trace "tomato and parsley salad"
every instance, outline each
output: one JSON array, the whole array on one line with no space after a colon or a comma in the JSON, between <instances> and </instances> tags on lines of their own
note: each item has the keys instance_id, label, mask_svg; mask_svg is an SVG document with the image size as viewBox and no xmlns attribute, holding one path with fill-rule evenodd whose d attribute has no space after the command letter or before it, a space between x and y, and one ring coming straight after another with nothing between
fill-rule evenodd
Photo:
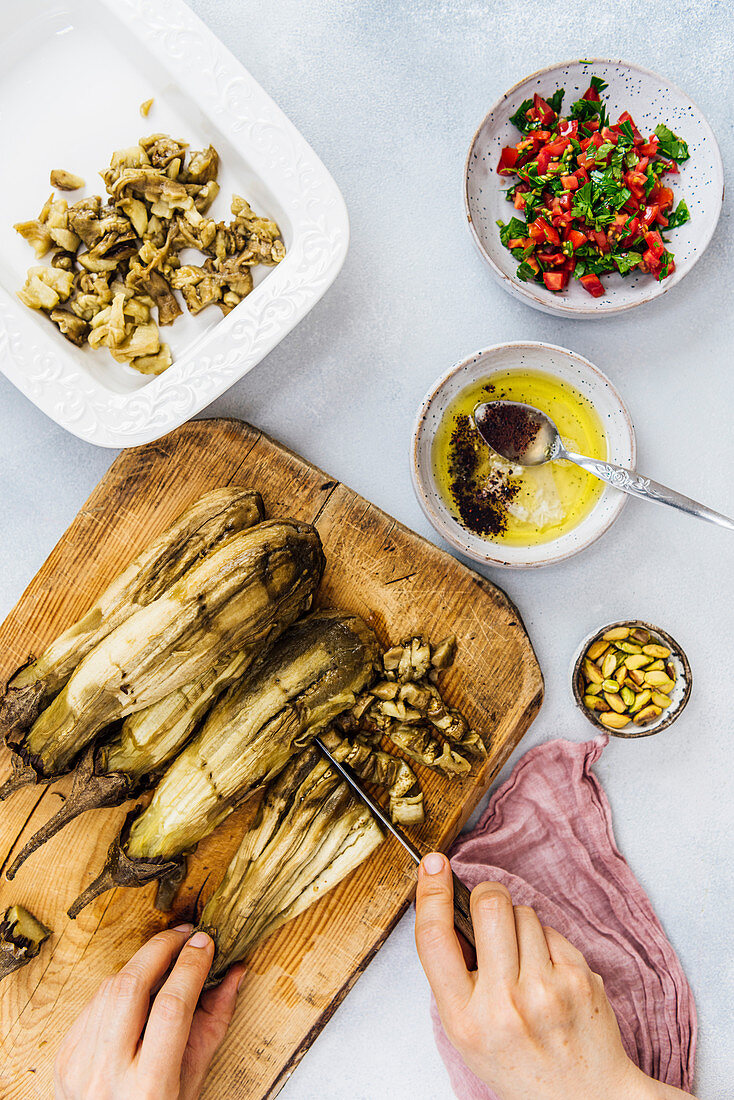
<instances>
[{"instance_id":1,"label":"tomato and parsley salad","mask_svg":"<svg viewBox=\"0 0 734 1100\"><path fill-rule=\"evenodd\" d=\"M679 173L678 165L690 158L687 144L662 123L653 134L645 139L626 110L612 126L599 94L609 85L594 76L582 98L572 105L568 116L561 114L564 91L561 87L546 100L537 94L524 102L510 120L524 134L520 142L503 149L497 169L498 175L518 177L505 195L525 220L513 216L508 224L498 221L501 242L519 262L517 277L522 281L535 280L554 292L563 292L572 276L595 298L605 293L600 276L616 271L624 277L634 270L644 271L661 281L672 274L676 265L663 234L687 222L691 216L683 199L674 207L674 192L662 182L664 176Z\"/></svg>"}]
</instances>

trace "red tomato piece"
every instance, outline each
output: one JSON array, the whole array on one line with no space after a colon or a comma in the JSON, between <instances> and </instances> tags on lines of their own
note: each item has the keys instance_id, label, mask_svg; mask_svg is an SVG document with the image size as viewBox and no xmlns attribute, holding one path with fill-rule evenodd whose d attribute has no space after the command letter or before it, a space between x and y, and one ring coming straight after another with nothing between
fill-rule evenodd
<instances>
[{"instance_id":1,"label":"red tomato piece","mask_svg":"<svg viewBox=\"0 0 734 1100\"><path fill-rule=\"evenodd\" d=\"M642 141L642 136L636 126L632 117L626 110L619 116L618 125L620 125L625 122L629 123L632 129L634 142L638 143Z\"/></svg>"},{"instance_id":2,"label":"red tomato piece","mask_svg":"<svg viewBox=\"0 0 734 1100\"><path fill-rule=\"evenodd\" d=\"M541 240L556 245L560 244L560 237L556 229L543 217L539 215L530 225L529 229L531 237L537 240Z\"/></svg>"},{"instance_id":3,"label":"red tomato piece","mask_svg":"<svg viewBox=\"0 0 734 1100\"><path fill-rule=\"evenodd\" d=\"M568 238L571 243L574 250L578 248L588 240L587 235L576 229L569 231Z\"/></svg>"},{"instance_id":4,"label":"red tomato piece","mask_svg":"<svg viewBox=\"0 0 734 1100\"><path fill-rule=\"evenodd\" d=\"M522 192L516 191L513 197L513 202L515 209L520 210L520 211L524 210L527 202L526 197Z\"/></svg>"},{"instance_id":5,"label":"red tomato piece","mask_svg":"<svg viewBox=\"0 0 734 1100\"><path fill-rule=\"evenodd\" d=\"M600 95L597 89L591 84L584 93L582 98L586 100L596 102L600 102Z\"/></svg>"},{"instance_id":6,"label":"red tomato piece","mask_svg":"<svg viewBox=\"0 0 734 1100\"><path fill-rule=\"evenodd\" d=\"M512 146L508 146L503 149L501 155L497 168L497 173L501 175L510 175L514 173L514 169L520 155L517 148Z\"/></svg>"},{"instance_id":7,"label":"red tomato piece","mask_svg":"<svg viewBox=\"0 0 734 1100\"><path fill-rule=\"evenodd\" d=\"M581 276L579 280L586 291L595 298L604 295L604 287L597 275L592 273Z\"/></svg>"},{"instance_id":8,"label":"red tomato piece","mask_svg":"<svg viewBox=\"0 0 734 1100\"><path fill-rule=\"evenodd\" d=\"M538 174L543 175L546 173L552 157L548 144L539 150L536 161Z\"/></svg>"},{"instance_id":9,"label":"red tomato piece","mask_svg":"<svg viewBox=\"0 0 734 1100\"><path fill-rule=\"evenodd\" d=\"M648 247L655 257L659 258L666 249L658 231L655 230L645 233L645 241Z\"/></svg>"},{"instance_id":10,"label":"red tomato piece","mask_svg":"<svg viewBox=\"0 0 734 1100\"><path fill-rule=\"evenodd\" d=\"M648 227L656 221L659 211L659 206L654 203L645 207L643 212L642 219Z\"/></svg>"},{"instance_id":11,"label":"red tomato piece","mask_svg":"<svg viewBox=\"0 0 734 1100\"><path fill-rule=\"evenodd\" d=\"M557 118L556 114L544 98L535 93L533 101L533 106L537 119L546 126L551 123Z\"/></svg>"},{"instance_id":12,"label":"red tomato piece","mask_svg":"<svg viewBox=\"0 0 734 1100\"><path fill-rule=\"evenodd\" d=\"M554 292L558 292L564 289L568 281L568 272L545 272L543 275L543 280L547 289Z\"/></svg>"},{"instance_id":13,"label":"red tomato piece","mask_svg":"<svg viewBox=\"0 0 734 1100\"><path fill-rule=\"evenodd\" d=\"M574 137L578 134L578 120L562 119L559 122L558 131L559 135L563 136Z\"/></svg>"},{"instance_id":14,"label":"red tomato piece","mask_svg":"<svg viewBox=\"0 0 734 1100\"><path fill-rule=\"evenodd\" d=\"M579 182L575 175L565 175L565 174L560 177L562 185L566 191L571 191L576 190L579 186Z\"/></svg>"}]
</instances>

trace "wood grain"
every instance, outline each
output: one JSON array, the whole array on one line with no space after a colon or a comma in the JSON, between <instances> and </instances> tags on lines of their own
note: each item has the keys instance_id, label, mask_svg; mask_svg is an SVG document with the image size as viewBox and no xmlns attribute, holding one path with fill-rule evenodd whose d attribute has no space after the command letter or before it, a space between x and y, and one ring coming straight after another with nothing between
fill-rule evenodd
<instances>
[{"instance_id":1,"label":"wood grain","mask_svg":"<svg viewBox=\"0 0 734 1100\"><path fill-rule=\"evenodd\" d=\"M125 451L110 468L0 629L0 682L71 623L135 554L204 491L228 483L260 489L269 516L292 516L317 523L328 562L318 601L358 612L373 626L383 643L396 642L416 631L436 640L454 631L460 640L457 661L444 677L443 692L490 743L489 759L469 777L453 782L420 767L428 820L413 836L426 849L449 845L533 719L543 698L542 676L517 611L498 589L328 476L250 426L234 420L191 421L156 443ZM391 837L355 873L253 953L232 1028L215 1061L203 1095L209 1100L261 1100L274 1095L409 905L416 876L410 859ZM116 970L154 932L172 921L152 909L153 888L116 890L99 899L73 923L64 914L71 901L94 878L129 806L84 814L27 861L12 884L0 881L0 910L15 901L27 906L55 932L36 960L0 983L0 1096L5 1100L46 1100L51 1094L52 1062L62 1035L103 978ZM215 888L254 808L244 805L198 847L174 906L173 922L192 917L197 902ZM5 867L15 851L54 813L71 782L66 779L46 789L28 788L16 793L0 810L0 866ZM0 754L0 783L9 772L9 753Z\"/></svg>"}]
</instances>

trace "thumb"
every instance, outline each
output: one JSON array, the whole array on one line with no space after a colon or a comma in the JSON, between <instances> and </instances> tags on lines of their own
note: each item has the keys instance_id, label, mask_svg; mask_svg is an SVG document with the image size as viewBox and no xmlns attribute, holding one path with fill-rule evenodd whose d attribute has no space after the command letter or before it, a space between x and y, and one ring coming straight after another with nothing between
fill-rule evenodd
<instances>
[{"instance_id":1,"label":"thumb","mask_svg":"<svg viewBox=\"0 0 734 1100\"><path fill-rule=\"evenodd\" d=\"M214 1056L226 1034L236 1006L238 987L246 969L241 963L232 966L223 980L218 986L203 993L193 1018L188 1042L182 1061L179 1100L196 1100L200 1095L205 1079Z\"/></svg>"}]
</instances>

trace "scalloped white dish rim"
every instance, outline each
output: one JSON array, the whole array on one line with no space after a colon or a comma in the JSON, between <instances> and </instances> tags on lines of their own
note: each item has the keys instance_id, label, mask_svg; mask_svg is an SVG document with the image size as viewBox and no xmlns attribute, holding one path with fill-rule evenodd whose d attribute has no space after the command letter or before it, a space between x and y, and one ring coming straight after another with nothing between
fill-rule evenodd
<instances>
[{"instance_id":1,"label":"scalloped white dish rim","mask_svg":"<svg viewBox=\"0 0 734 1100\"><path fill-rule=\"evenodd\" d=\"M598 401L586 389L609 393L609 406L617 417L618 438L611 441L606 430L608 460L634 471L636 460L636 439L632 419L616 387L604 373L587 359L567 348L541 341L509 341L489 346L475 352L454 365L436 380L421 404L416 417L411 440L411 475L414 491L422 511L435 530L453 548L477 563L506 568L537 568L562 562L592 546L615 522L628 500L628 495L606 484L598 501L578 524L559 538L531 546L509 545L484 539L465 529L451 513L435 483L432 458L434 432L426 422L435 404L445 405L473 382L508 368L504 365L496 366L487 361L507 353L554 354L564 359L580 375L582 382L568 378L569 383L584 393L599 415ZM466 381L446 400L442 394L461 371L467 374ZM554 376L553 367L534 364L530 367ZM445 412L444 406L435 417L440 418Z\"/></svg>"},{"instance_id":2,"label":"scalloped white dish rim","mask_svg":"<svg viewBox=\"0 0 734 1100\"><path fill-rule=\"evenodd\" d=\"M476 248L504 289L514 297L545 313L570 319L585 319L605 317L621 313L658 298L679 283L703 255L712 239L721 214L725 189L723 163L717 140L704 114L682 89L656 72L620 59L606 58L574 59L546 66L527 75L517 82L492 105L479 124L472 138L464 165L463 194L465 212L470 232ZM519 90L534 80L545 77L574 65L595 66L621 66L646 78L656 81L686 102L697 113L711 143L713 162L711 166L714 182L718 184L716 196L716 210L709 229L694 254L678 264L675 272L662 282L653 281L640 288L639 298L617 305L600 299L578 302L560 300L536 284L524 284L513 275L502 270L490 254L474 224L469 192L470 163L479 137L492 115L509 100L519 100Z\"/></svg>"},{"instance_id":3,"label":"scalloped white dish rim","mask_svg":"<svg viewBox=\"0 0 734 1100\"><path fill-rule=\"evenodd\" d=\"M247 164L249 172L273 198L290 229L287 254L228 315L192 337L165 372L141 384L139 379L110 388L80 356L99 354L64 346L64 337L50 325L43 324L0 284L0 370L25 396L62 427L87 442L106 447L130 447L156 440L198 413L256 366L298 323L326 292L340 271L348 249L349 223L345 202L333 178L301 134L243 66L181 0L158 0L154 5L137 0L95 0L102 14L88 17L94 27L100 18L117 20L128 42L131 36L159 67L170 93L196 105L208 130L220 135ZM68 4L68 14L84 11L84 1ZM125 393L125 384L137 386Z\"/></svg>"}]
</instances>

